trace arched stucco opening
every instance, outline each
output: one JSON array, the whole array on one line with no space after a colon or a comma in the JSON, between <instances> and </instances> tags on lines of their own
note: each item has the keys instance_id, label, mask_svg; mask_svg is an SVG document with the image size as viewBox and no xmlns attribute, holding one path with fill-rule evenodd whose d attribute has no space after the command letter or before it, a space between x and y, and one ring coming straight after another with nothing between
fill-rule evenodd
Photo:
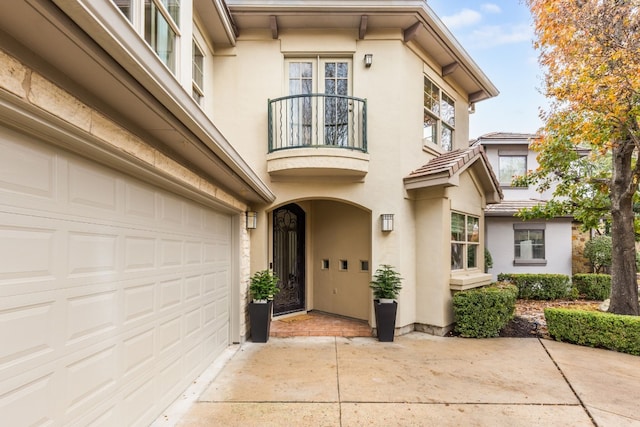
<instances>
[{"instance_id":1,"label":"arched stucco opening","mask_svg":"<svg viewBox=\"0 0 640 427\"><path fill-rule=\"evenodd\" d=\"M306 223L304 241L305 247L304 252L305 300L304 309L320 311L369 321L370 315L371 296L369 286L371 275L371 220L371 211L344 201L323 199L290 201L286 206L297 205L304 211ZM277 207L271 213L270 218L272 234L270 251L273 266L282 265L276 258L292 254L283 253L282 248L276 248L273 238L277 225L274 221L274 213L279 212Z\"/></svg>"}]
</instances>

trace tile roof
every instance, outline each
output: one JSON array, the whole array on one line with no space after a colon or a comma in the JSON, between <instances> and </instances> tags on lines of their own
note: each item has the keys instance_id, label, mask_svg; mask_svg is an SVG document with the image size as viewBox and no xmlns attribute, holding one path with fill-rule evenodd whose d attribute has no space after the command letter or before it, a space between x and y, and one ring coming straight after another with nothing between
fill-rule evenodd
<instances>
[{"instance_id":1,"label":"tile roof","mask_svg":"<svg viewBox=\"0 0 640 427\"><path fill-rule=\"evenodd\" d=\"M442 154L432 159L426 164L411 172L404 180L408 189L440 185L457 185L456 179L459 174L479 161L483 168L487 184L492 187L491 190L496 193L495 201L499 201L502 198L502 194L498 180L490 165L482 146L478 146L465 149L460 149Z\"/></svg>"},{"instance_id":2,"label":"tile roof","mask_svg":"<svg viewBox=\"0 0 640 427\"><path fill-rule=\"evenodd\" d=\"M544 205L547 201L536 199L529 199L525 200L506 200L496 204L491 205L487 205L485 209L485 214L488 216L512 216L516 213L523 208L529 208L540 205Z\"/></svg>"},{"instance_id":3,"label":"tile roof","mask_svg":"<svg viewBox=\"0 0 640 427\"><path fill-rule=\"evenodd\" d=\"M476 146L484 143L497 144L506 144L522 142L528 142L541 136L537 134L527 133L499 132L491 132L483 135L474 140L470 141L470 146Z\"/></svg>"}]
</instances>

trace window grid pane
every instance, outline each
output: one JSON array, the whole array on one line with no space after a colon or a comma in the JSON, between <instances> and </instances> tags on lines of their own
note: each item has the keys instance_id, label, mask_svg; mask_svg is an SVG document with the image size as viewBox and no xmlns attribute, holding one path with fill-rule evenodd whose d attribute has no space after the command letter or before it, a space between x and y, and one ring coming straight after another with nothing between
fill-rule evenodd
<instances>
[{"instance_id":1,"label":"window grid pane","mask_svg":"<svg viewBox=\"0 0 640 427\"><path fill-rule=\"evenodd\" d=\"M514 255L515 259L520 260L541 260L545 259L544 230L524 230L514 230L514 238L515 242Z\"/></svg>"},{"instance_id":2,"label":"window grid pane","mask_svg":"<svg viewBox=\"0 0 640 427\"><path fill-rule=\"evenodd\" d=\"M424 118L423 139L429 143L437 144L438 139L437 138L437 120L426 111L425 109Z\"/></svg>"},{"instance_id":3,"label":"window grid pane","mask_svg":"<svg viewBox=\"0 0 640 427\"><path fill-rule=\"evenodd\" d=\"M175 73L175 64L176 60L175 50L176 34L169 23L165 18L161 11L153 1L147 0L145 3L145 39L168 68Z\"/></svg>"},{"instance_id":4,"label":"window grid pane","mask_svg":"<svg viewBox=\"0 0 640 427\"><path fill-rule=\"evenodd\" d=\"M452 212L451 215L451 269L455 270L474 269L478 268L479 244L480 223L478 217Z\"/></svg>"},{"instance_id":5,"label":"window grid pane","mask_svg":"<svg viewBox=\"0 0 640 427\"><path fill-rule=\"evenodd\" d=\"M441 144L440 144L443 150L447 151L451 151L453 146L453 133L452 129L445 125L442 126Z\"/></svg>"},{"instance_id":6,"label":"window grid pane","mask_svg":"<svg viewBox=\"0 0 640 427\"><path fill-rule=\"evenodd\" d=\"M455 109L455 103L453 99L442 92L440 88L428 78L424 75L424 92L423 96L424 108L423 135L423 139L425 143L432 143L438 145L445 151L452 151L454 143Z\"/></svg>"},{"instance_id":7,"label":"window grid pane","mask_svg":"<svg viewBox=\"0 0 640 427\"><path fill-rule=\"evenodd\" d=\"M527 157L523 155L521 156L499 156L499 180L501 185L506 186L510 186L514 177L517 176L522 176L526 174L527 162Z\"/></svg>"},{"instance_id":8,"label":"window grid pane","mask_svg":"<svg viewBox=\"0 0 640 427\"><path fill-rule=\"evenodd\" d=\"M438 87L432 82L428 78L424 77L424 106L433 113L437 116L439 116L440 112L439 108L440 104L439 97L440 99L440 91Z\"/></svg>"},{"instance_id":9,"label":"window grid pane","mask_svg":"<svg viewBox=\"0 0 640 427\"><path fill-rule=\"evenodd\" d=\"M198 88L202 89L204 80L204 55L194 40L192 43L193 54L192 75L193 82L197 85Z\"/></svg>"},{"instance_id":10,"label":"window grid pane","mask_svg":"<svg viewBox=\"0 0 640 427\"><path fill-rule=\"evenodd\" d=\"M444 93L442 94L441 109L441 119L447 124L451 126L455 126L455 114L454 101Z\"/></svg>"}]
</instances>

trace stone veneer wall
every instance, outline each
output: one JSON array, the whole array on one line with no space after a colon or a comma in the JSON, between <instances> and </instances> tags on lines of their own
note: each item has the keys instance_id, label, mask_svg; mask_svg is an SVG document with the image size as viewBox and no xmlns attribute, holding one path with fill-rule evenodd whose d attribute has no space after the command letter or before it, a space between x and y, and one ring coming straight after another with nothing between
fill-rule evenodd
<instances>
[{"instance_id":1,"label":"stone veneer wall","mask_svg":"<svg viewBox=\"0 0 640 427\"><path fill-rule=\"evenodd\" d=\"M577 222L572 222L572 274L587 273L592 273L593 271L591 264L583 255L586 242L591 239L590 231L581 231L581 223Z\"/></svg>"},{"instance_id":2,"label":"stone veneer wall","mask_svg":"<svg viewBox=\"0 0 640 427\"><path fill-rule=\"evenodd\" d=\"M88 136L99 139L104 145L120 150L124 156L129 156L147 164L149 169L158 171L163 175L167 175L187 186L242 212L247 210L246 204L219 188L209 180L202 177L148 144L143 140L81 101L77 98L5 52L0 49L0 89L17 96L21 101L36 107L61 119L77 128Z\"/></svg>"}]
</instances>

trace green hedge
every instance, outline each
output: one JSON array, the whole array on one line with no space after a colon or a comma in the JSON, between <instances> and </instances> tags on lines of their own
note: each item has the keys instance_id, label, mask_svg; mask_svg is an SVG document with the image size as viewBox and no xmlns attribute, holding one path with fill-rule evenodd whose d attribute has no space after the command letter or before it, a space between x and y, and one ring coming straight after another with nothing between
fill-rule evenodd
<instances>
[{"instance_id":1,"label":"green hedge","mask_svg":"<svg viewBox=\"0 0 640 427\"><path fill-rule=\"evenodd\" d=\"M512 274L502 273L498 275L498 281L505 281L514 284L518 289L518 298L526 299L545 300L549 300L569 297L573 297L570 276L559 274Z\"/></svg>"},{"instance_id":2,"label":"green hedge","mask_svg":"<svg viewBox=\"0 0 640 427\"><path fill-rule=\"evenodd\" d=\"M610 297L611 289L611 276L607 274L575 274L572 278L573 285L577 290L580 295L587 299L598 300L602 301Z\"/></svg>"},{"instance_id":3,"label":"green hedge","mask_svg":"<svg viewBox=\"0 0 640 427\"><path fill-rule=\"evenodd\" d=\"M472 289L455 293L453 297L453 303L454 315L456 323L454 331L464 337L470 337L481 338L498 336L500 331L514 315L517 292L517 288L510 284L494 284L486 287Z\"/></svg>"},{"instance_id":4,"label":"green hedge","mask_svg":"<svg viewBox=\"0 0 640 427\"><path fill-rule=\"evenodd\" d=\"M603 348L640 356L640 317L620 315L595 311L574 310L559 308L546 308L544 312L549 333L555 340L593 347Z\"/></svg>"}]
</instances>

